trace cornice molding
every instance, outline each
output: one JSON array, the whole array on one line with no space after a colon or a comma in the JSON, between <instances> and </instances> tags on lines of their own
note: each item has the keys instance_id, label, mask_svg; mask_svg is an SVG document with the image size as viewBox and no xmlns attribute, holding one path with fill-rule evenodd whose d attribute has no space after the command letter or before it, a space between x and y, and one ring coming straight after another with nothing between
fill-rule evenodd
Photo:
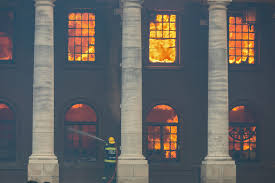
<instances>
[{"instance_id":1,"label":"cornice molding","mask_svg":"<svg viewBox=\"0 0 275 183\"><path fill-rule=\"evenodd\" d=\"M35 7L40 6L54 6L54 4L55 0L34 0L35 2Z\"/></svg>"}]
</instances>

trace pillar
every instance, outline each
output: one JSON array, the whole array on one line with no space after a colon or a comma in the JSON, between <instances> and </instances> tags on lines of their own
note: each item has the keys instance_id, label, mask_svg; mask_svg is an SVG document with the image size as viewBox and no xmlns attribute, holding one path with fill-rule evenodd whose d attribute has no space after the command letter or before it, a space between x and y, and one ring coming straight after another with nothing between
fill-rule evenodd
<instances>
[{"instance_id":1,"label":"pillar","mask_svg":"<svg viewBox=\"0 0 275 183\"><path fill-rule=\"evenodd\" d=\"M32 154L29 158L28 167L28 180L38 181L40 183L44 182L57 183L59 182L59 170L58 161L54 153L54 53L53 10L53 0L35 0L35 30L34 53L34 65L33 88L33 119L32 150Z\"/></svg>"},{"instance_id":2,"label":"pillar","mask_svg":"<svg viewBox=\"0 0 275 183\"><path fill-rule=\"evenodd\" d=\"M201 183L236 183L236 168L235 163L229 155L228 140L228 131L229 125L228 116L228 68L227 45L227 6L232 0L208 0L209 6L209 32L208 65L208 154L202 162L201 169Z\"/></svg>"},{"instance_id":3,"label":"pillar","mask_svg":"<svg viewBox=\"0 0 275 183\"><path fill-rule=\"evenodd\" d=\"M121 119L121 154L118 161L118 170L117 175L118 183L149 183L148 177L149 171L147 161L142 154L142 55L141 32L141 8L142 0L123 0L123 9L122 40L122 74Z\"/></svg>"}]
</instances>

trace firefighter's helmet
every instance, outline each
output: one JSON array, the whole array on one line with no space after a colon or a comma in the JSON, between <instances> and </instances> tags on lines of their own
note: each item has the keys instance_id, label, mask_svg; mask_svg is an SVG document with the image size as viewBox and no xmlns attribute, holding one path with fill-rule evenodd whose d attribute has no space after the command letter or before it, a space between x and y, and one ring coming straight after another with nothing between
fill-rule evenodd
<instances>
[{"instance_id":1,"label":"firefighter's helmet","mask_svg":"<svg viewBox=\"0 0 275 183\"><path fill-rule=\"evenodd\" d=\"M113 137L109 137L108 140L109 144L115 144L115 138Z\"/></svg>"}]
</instances>

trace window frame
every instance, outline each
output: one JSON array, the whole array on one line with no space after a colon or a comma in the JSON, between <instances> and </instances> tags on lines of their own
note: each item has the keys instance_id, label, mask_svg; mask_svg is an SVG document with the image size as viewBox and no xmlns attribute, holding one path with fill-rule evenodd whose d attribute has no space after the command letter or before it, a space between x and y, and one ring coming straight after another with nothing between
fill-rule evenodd
<instances>
[{"instance_id":1,"label":"window frame","mask_svg":"<svg viewBox=\"0 0 275 183\"><path fill-rule=\"evenodd\" d=\"M181 126L180 119L181 119L179 115L174 107L172 107L172 105L164 103L158 103L160 104L151 105L146 112L145 119L144 117L143 124L143 149L143 153L146 158L149 162L150 163L158 163L167 162L172 163L179 162L180 160L181 151L180 144ZM152 160L148 158L150 154L151 154L155 151L153 150L148 150L148 134L147 127L148 127L151 126L160 127L160 153L162 153L166 151L171 151L171 149L169 150L164 150L163 148L164 140L163 142L163 137L164 135L162 131L164 128L165 127L177 126L177 147L175 151L176 151L176 158L173 159L169 158L161 158L161 160ZM150 122L146 121L146 119L148 115L152 110L155 107L159 105L165 105L171 107L175 112L178 118L178 122L177 123L159 122ZM173 133L168 133L171 134Z\"/></svg>"},{"instance_id":2,"label":"window frame","mask_svg":"<svg viewBox=\"0 0 275 183\"><path fill-rule=\"evenodd\" d=\"M230 157L236 161L236 163L250 162L254 162L257 161L258 155L258 147L257 149L258 143L258 137L257 133L258 129L258 125L257 121L253 115L253 119L256 120L252 123L247 121L239 122L232 122L230 121L230 117L229 117L228 140L228 149ZM234 128L235 127L244 128L255 127L256 142L255 143L256 146L255 151L253 151L249 150L249 155L251 151L252 152L255 152L255 158L253 159L250 158L251 155L250 154L247 159L243 159L239 158L240 159L236 159L230 154L235 152L237 152L233 150L232 152L230 149L230 142L229 137L231 137L233 140L234 142L234 138L230 136L230 132L230 128ZM230 107L229 112L231 112L233 108L240 106L244 106L245 108L245 110L247 110L251 113L248 106L243 104L238 104L240 105L235 105ZM244 151L245 150L239 150L240 153ZM239 143L241 143L240 141Z\"/></svg>"},{"instance_id":3,"label":"window frame","mask_svg":"<svg viewBox=\"0 0 275 183\"><path fill-rule=\"evenodd\" d=\"M158 10L154 10L150 9L152 10L147 10L144 17L145 25L144 23L142 27L143 41L143 64L144 68L157 69L177 69L183 65L181 61L181 51L180 47L181 43L180 33L181 23L180 25L181 20L181 17L179 12L175 10L162 10L156 9ZM176 55L175 62L173 63L151 63L149 60L149 48L150 42L149 44L150 36L150 23L154 18L156 14L175 14L176 16Z\"/></svg>"},{"instance_id":4,"label":"window frame","mask_svg":"<svg viewBox=\"0 0 275 183\"><path fill-rule=\"evenodd\" d=\"M11 36L12 40L11 43L12 41L12 59L6 60L4 60L0 59L0 64L3 65L11 65L15 64L15 36L16 20L15 21L16 17L16 12L14 8L7 8L1 7L0 10L0 12L7 12L7 13L11 12L13 15L13 20L11 22L12 30L13 28Z\"/></svg>"},{"instance_id":5,"label":"window frame","mask_svg":"<svg viewBox=\"0 0 275 183\"><path fill-rule=\"evenodd\" d=\"M6 123L12 123L11 125L12 129L11 130L13 134L14 135L11 143L12 145L15 149L14 153L12 150L10 152L8 148L7 150L9 151L7 151L8 155L12 156L8 158L4 158L0 157L0 162L15 162L17 159L17 129L16 118L16 114L14 109L9 103L2 101L0 101L0 104L3 104L7 106L12 113L14 119L12 120L0 120L0 122L1 124Z\"/></svg>"},{"instance_id":6,"label":"window frame","mask_svg":"<svg viewBox=\"0 0 275 183\"><path fill-rule=\"evenodd\" d=\"M236 6L230 6L227 13L227 60L229 71L253 71L257 69L257 68L260 64L260 55L259 57L260 51L260 45L259 32L257 29L259 23L258 12L256 7L252 5L247 6L243 7L245 6L238 7L240 6L234 7ZM242 63L240 64L230 64L229 61L229 17L231 16L235 16L245 17L245 13L249 11L252 10L256 12L255 19L256 17L256 20L254 24L255 29L255 33L254 50L255 48L254 55L254 64L247 64Z\"/></svg>"},{"instance_id":7,"label":"window frame","mask_svg":"<svg viewBox=\"0 0 275 183\"><path fill-rule=\"evenodd\" d=\"M97 25L96 25L97 20L96 16L97 17L96 9L94 8L72 8L66 11L65 23L66 21L65 30L65 42L66 40L65 46L65 50L64 54L65 58L64 57L65 65L81 65L85 64L86 65L99 65L97 57ZM69 36L68 32L69 28L68 24L69 20L68 15L71 13L87 13L85 12L89 13L93 13L95 16L95 29L94 27L95 33L94 37L95 39L95 46L94 44L95 50L95 61L69 61L68 58L68 40ZM78 36L81 37L83 36Z\"/></svg>"},{"instance_id":8,"label":"window frame","mask_svg":"<svg viewBox=\"0 0 275 183\"><path fill-rule=\"evenodd\" d=\"M89 104L85 102L79 101L80 102L75 102L70 104L67 108L65 108L63 121L64 127L63 125L64 132L63 139L64 137L63 144L64 144L63 151L63 158L66 163L73 162L84 162L93 163L98 161L98 149L99 145L97 141L95 141L95 147L94 154L95 152L94 160L87 160L88 157L84 159L81 159L81 154L74 154L72 159L70 156L66 155L65 151L66 149L66 145L69 140L67 137L68 133L66 129L66 126L79 125L91 125L95 126L96 134L97 137L99 133L99 126L98 121L99 123L98 114L94 106ZM69 121L65 120L65 117L67 113L71 108L73 106L77 104L83 104L88 106L95 112L96 116L96 121L84 122L79 121L75 122L73 121ZM80 133L79 136L80 137L81 137Z\"/></svg>"}]
</instances>

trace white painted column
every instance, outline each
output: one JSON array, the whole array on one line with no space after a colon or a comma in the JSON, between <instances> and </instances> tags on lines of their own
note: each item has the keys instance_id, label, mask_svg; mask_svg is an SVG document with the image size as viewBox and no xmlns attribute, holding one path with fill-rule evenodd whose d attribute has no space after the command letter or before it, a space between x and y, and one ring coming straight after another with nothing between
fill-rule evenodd
<instances>
[{"instance_id":1,"label":"white painted column","mask_svg":"<svg viewBox=\"0 0 275 183\"><path fill-rule=\"evenodd\" d=\"M34 53L34 64L33 97L33 133L32 154L29 158L28 171L28 180L34 180L40 182L44 182L59 183L59 170L58 161L54 153L54 45L53 12L54 0L35 0L35 30Z\"/></svg>"},{"instance_id":2,"label":"white painted column","mask_svg":"<svg viewBox=\"0 0 275 183\"><path fill-rule=\"evenodd\" d=\"M122 20L123 18L122 31L122 85L121 108L121 154L118 161L118 170L117 175L118 183L149 183L148 178L149 170L147 161L142 154L142 54L141 31L141 8L142 0L122 0L123 6L123 13Z\"/></svg>"},{"instance_id":3,"label":"white painted column","mask_svg":"<svg viewBox=\"0 0 275 183\"><path fill-rule=\"evenodd\" d=\"M209 27L208 74L208 153L203 162L202 161L201 178L201 183L211 183L215 182L224 183L236 183L236 168L235 163L229 155L228 146L228 130L229 126L228 117L228 68L227 45L227 6L232 0L208 0L209 6Z\"/></svg>"}]
</instances>

